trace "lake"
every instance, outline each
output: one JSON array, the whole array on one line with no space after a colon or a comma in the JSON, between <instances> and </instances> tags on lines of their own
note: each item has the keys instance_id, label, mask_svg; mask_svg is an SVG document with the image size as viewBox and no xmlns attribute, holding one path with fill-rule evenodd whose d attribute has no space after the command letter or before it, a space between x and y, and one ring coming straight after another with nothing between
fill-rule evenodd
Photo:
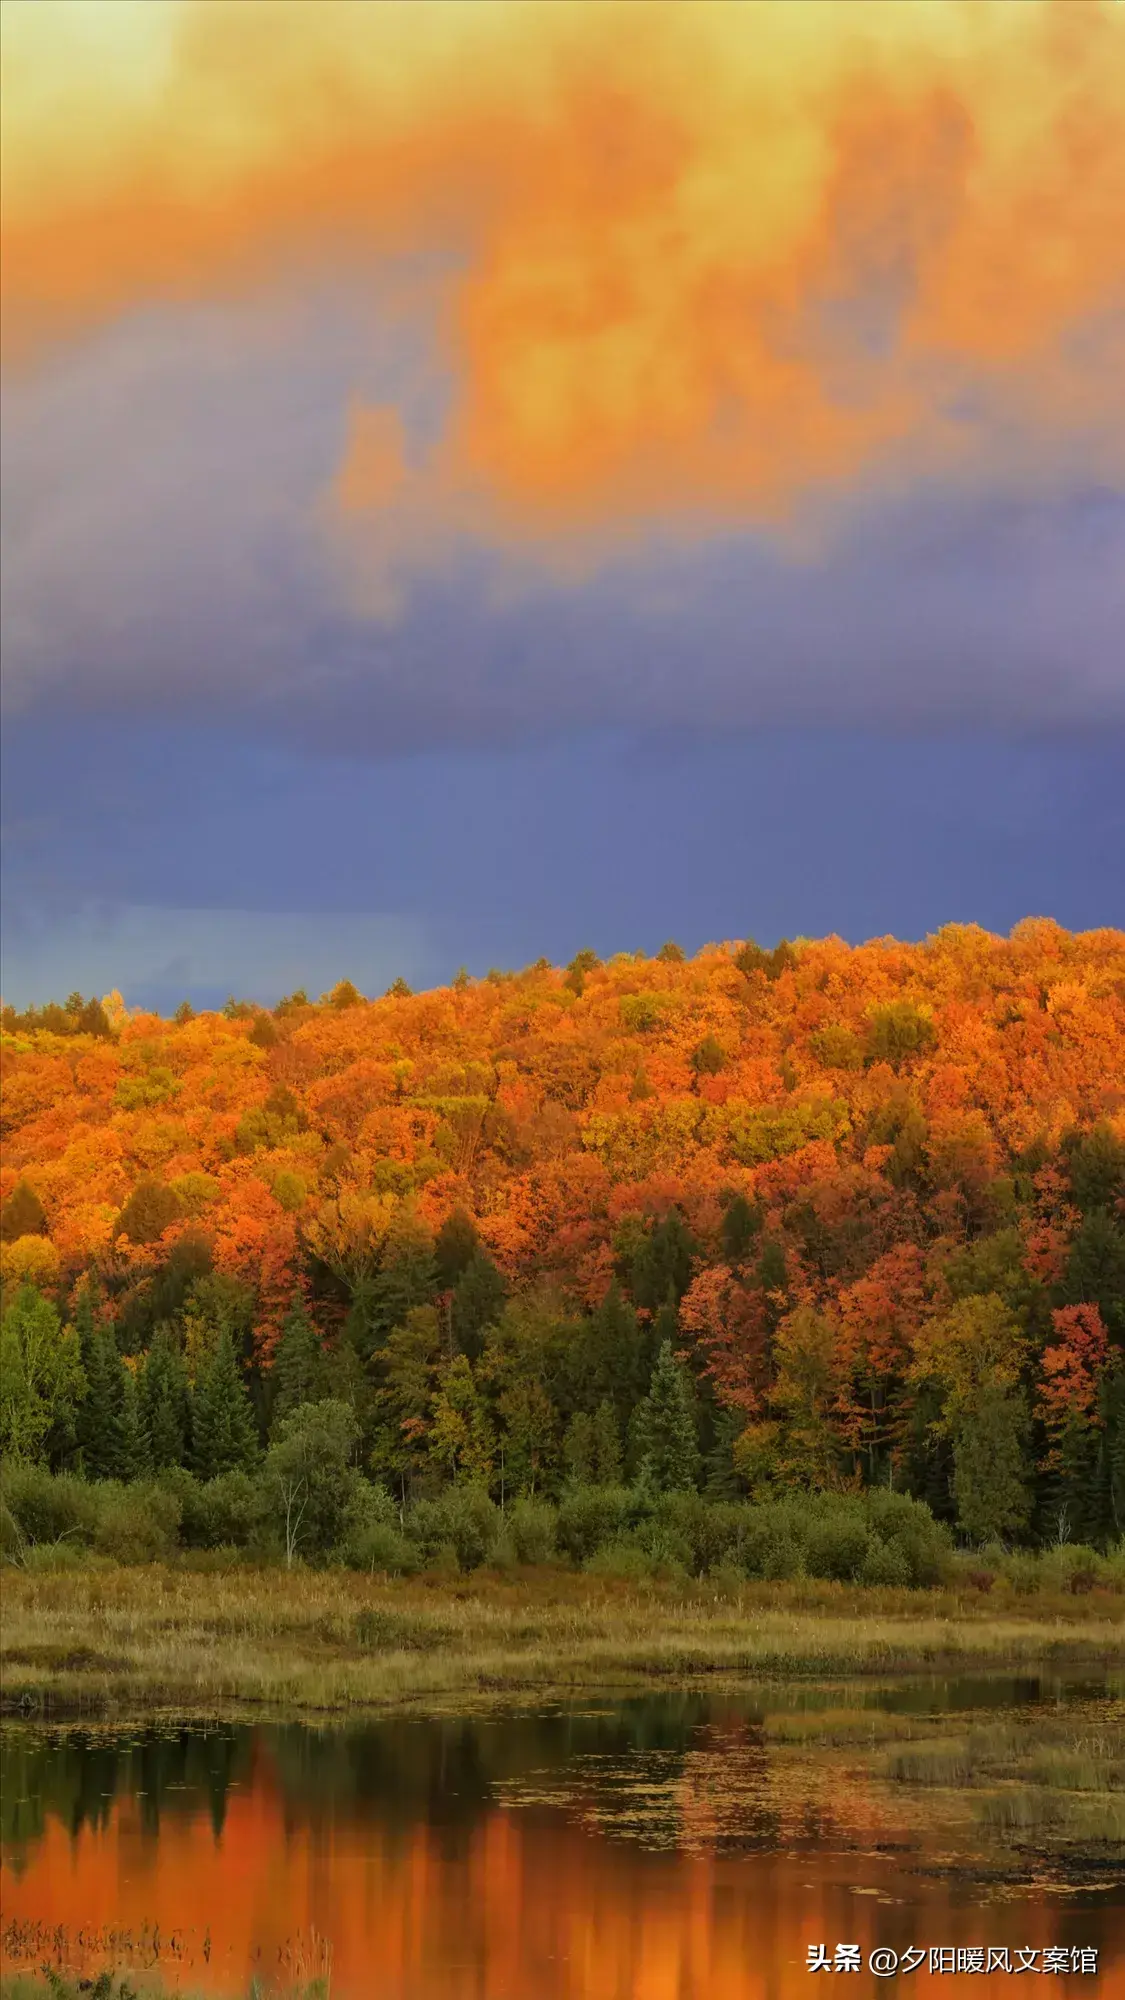
<instances>
[{"instance_id":1,"label":"lake","mask_svg":"<svg viewBox=\"0 0 1125 2000\"><path fill-rule=\"evenodd\" d=\"M0 1731L2 1941L5 1965L159 1966L166 1981L218 1995L242 1993L251 1975L280 1982L330 1969L333 2000L790 2000L843 1976L808 1970L809 1956L858 1946L862 1969L843 1982L853 1996L944 1979L957 1992L1010 1993L1018 1955L1073 1993L1125 1996L1125 1848L1119 1816L1123 1710L1118 1682L1092 1675L743 1688L738 1691L596 1698L474 1714L407 1715L321 1727L283 1720L52 1728L12 1721ZM882 1978L869 1969L870 1952L927 1953L953 1954ZM987 1951L1008 1952L1013 1971L987 1967Z\"/></svg>"}]
</instances>

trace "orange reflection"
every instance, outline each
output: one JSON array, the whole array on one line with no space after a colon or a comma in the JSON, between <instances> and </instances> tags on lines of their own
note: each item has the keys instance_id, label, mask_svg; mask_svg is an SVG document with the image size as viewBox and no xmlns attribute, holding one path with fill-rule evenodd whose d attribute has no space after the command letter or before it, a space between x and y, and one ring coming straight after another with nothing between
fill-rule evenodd
<instances>
[{"instance_id":1,"label":"orange reflection","mask_svg":"<svg viewBox=\"0 0 1125 2000\"><path fill-rule=\"evenodd\" d=\"M973 1906L956 1887L871 1853L723 1852L701 1794L720 1786L718 1769L691 1772L673 1790L688 1812L693 1851L657 1850L590 1830L556 1807L487 1805L466 1825L389 1825L348 1805L301 1818L282 1788L267 1748L257 1744L249 1777L232 1790L220 1836L205 1811L164 1812L158 1836L145 1826L136 1797L114 1803L103 1828L70 1836L54 1818L17 1868L8 1857L2 1876L4 1923L66 1928L79 1962L98 1964L98 1952L74 1944L112 1930L139 1936L159 1925L164 1976L216 1994L241 1992L250 1975L284 1975L300 1962L300 1941L330 1940L333 1996L345 2000L377 1991L382 2000L634 2000L793 2000L810 1992L806 1953L816 1943L873 1946L1101 1944L1100 1996L1125 1991L1125 1911L1059 1911L1043 1898ZM994 1998L1009 1991L1008 1974L973 1975L973 1992ZM848 1988L863 1994L886 1986L864 1971Z\"/></svg>"}]
</instances>

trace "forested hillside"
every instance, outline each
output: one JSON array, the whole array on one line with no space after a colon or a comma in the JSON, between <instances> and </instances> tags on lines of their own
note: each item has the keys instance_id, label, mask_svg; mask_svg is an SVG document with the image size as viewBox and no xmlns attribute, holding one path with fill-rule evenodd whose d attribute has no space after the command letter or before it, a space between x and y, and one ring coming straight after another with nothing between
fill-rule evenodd
<instances>
[{"instance_id":1,"label":"forested hillside","mask_svg":"<svg viewBox=\"0 0 1125 2000\"><path fill-rule=\"evenodd\" d=\"M1006 939L954 926L919 945L822 941L629 955L455 980L448 989L365 1000L346 981L316 1004L298 992L269 1012L246 1003L169 1020L74 996L65 1005L3 1018L3 1439L8 1452L101 1476L127 1476L181 1460L206 1478L250 1462L298 1405L330 1398L352 1405L358 1463L397 1495L424 1497L459 1479L508 1495L633 1478L730 1497L890 1484L921 1497L969 1537L1108 1539L1125 1528L1125 934L1110 929L1078 935L1032 919Z\"/></svg>"}]
</instances>

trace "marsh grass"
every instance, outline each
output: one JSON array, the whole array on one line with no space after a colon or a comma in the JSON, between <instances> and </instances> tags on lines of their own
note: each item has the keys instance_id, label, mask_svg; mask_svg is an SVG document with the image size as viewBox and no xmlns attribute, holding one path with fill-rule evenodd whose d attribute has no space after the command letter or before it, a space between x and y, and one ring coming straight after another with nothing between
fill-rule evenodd
<instances>
[{"instance_id":1,"label":"marsh grass","mask_svg":"<svg viewBox=\"0 0 1125 2000\"><path fill-rule=\"evenodd\" d=\"M979 1822L988 1831L1004 1834L1020 1833L1060 1826L1065 1816L1064 1804L1057 1795L1024 1786L1019 1786L990 1792L982 1797L977 1804L976 1811Z\"/></svg>"},{"instance_id":2,"label":"marsh grass","mask_svg":"<svg viewBox=\"0 0 1125 2000\"><path fill-rule=\"evenodd\" d=\"M1093 1846L1103 1844L1125 1856L1125 1798L1120 1794L1100 1793L1090 1797L1082 1796L1068 1799L1066 1807L1068 1833L1077 1841Z\"/></svg>"},{"instance_id":3,"label":"marsh grass","mask_svg":"<svg viewBox=\"0 0 1125 2000\"><path fill-rule=\"evenodd\" d=\"M955 1742L922 1743L894 1754L888 1762L888 1774L893 1780L907 1784L948 1788L964 1786L971 1776L972 1766L967 1744Z\"/></svg>"},{"instance_id":4,"label":"marsh grass","mask_svg":"<svg viewBox=\"0 0 1125 2000\"><path fill-rule=\"evenodd\" d=\"M1038 1786L1070 1792L1106 1792L1121 1783L1121 1768L1111 1761L1099 1759L1081 1750L1052 1749L1040 1753L1032 1759L1028 1772L1030 1779Z\"/></svg>"},{"instance_id":5,"label":"marsh grass","mask_svg":"<svg viewBox=\"0 0 1125 2000\"><path fill-rule=\"evenodd\" d=\"M876 1708L856 1709L803 1710L769 1714L763 1718L762 1729L767 1739L779 1745L819 1747L862 1747L911 1738L926 1724L915 1718Z\"/></svg>"},{"instance_id":6,"label":"marsh grass","mask_svg":"<svg viewBox=\"0 0 1125 2000\"><path fill-rule=\"evenodd\" d=\"M951 1717L948 1734L928 1740L916 1742L886 1755L882 1773L893 1785L971 1790L975 1823L991 1837L1012 1840L1045 1838L1049 1845L1069 1847L1125 1847L1125 1712L1093 1725L1084 1716L1062 1712L974 1726L965 1737Z\"/></svg>"},{"instance_id":7,"label":"marsh grass","mask_svg":"<svg viewBox=\"0 0 1125 2000\"><path fill-rule=\"evenodd\" d=\"M699 1584L631 1584L556 1570L392 1581L343 1571L279 1571L242 1566L205 1574L176 1564L47 1573L10 1569L4 1577L2 1691L8 1709L98 1714L148 1704L194 1711L237 1702L319 1712L525 1690L636 1686L706 1676L829 1676L1120 1659L1125 1628L1125 1600L1067 1599L1048 1610L1042 1602L1001 1610L942 1591L872 1589L833 1583L747 1585L734 1601Z\"/></svg>"}]
</instances>

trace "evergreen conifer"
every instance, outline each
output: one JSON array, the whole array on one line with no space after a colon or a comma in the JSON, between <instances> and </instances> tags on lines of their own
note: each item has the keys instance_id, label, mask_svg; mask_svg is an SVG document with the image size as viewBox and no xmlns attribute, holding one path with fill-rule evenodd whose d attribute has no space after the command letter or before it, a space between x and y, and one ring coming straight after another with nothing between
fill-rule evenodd
<instances>
[{"instance_id":1,"label":"evergreen conifer","mask_svg":"<svg viewBox=\"0 0 1125 2000\"><path fill-rule=\"evenodd\" d=\"M455 1286L471 1261L478 1247L478 1234L472 1219L462 1207L454 1209L441 1225L435 1240L435 1262L437 1283L440 1289L449 1290Z\"/></svg>"},{"instance_id":2,"label":"evergreen conifer","mask_svg":"<svg viewBox=\"0 0 1125 2000\"><path fill-rule=\"evenodd\" d=\"M123 1452L122 1420L125 1397L125 1372L112 1327L92 1321L92 1303L87 1314L80 1305L78 1324L80 1346L85 1348L86 1395L80 1408L76 1429L83 1467L88 1478L111 1479L120 1477Z\"/></svg>"},{"instance_id":3,"label":"evergreen conifer","mask_svg":"<svg viewBox=\"0 0 1125 2000\"><path fill-rule=\"evenodd\" d=\"M273 1362L272 1377L273 1396L270 1423L272 1432L300 1405L319 1401L329 1396L328 1368L327 1359L318 1333L309 1316L301 1293L295 1293L289 1312L285 1319Z\"/></svg>"},{"instance_id":4,"label":"evergreen conifer","mask_svg":"<svg viewBox=\"0 0 1125 2000\"><path fill-rule=\"evenodd\" d=\"M507 1289L500 1271L484 1251L477 1249L467 1264L453 1291L452 1308L452 1327L457 1346L471 1361L480 1357L485 1330L499 1319L506 1299Z\"/></svg>"},{"instance_id":5,"label":"evergreen conifer","mask_svg":"<svg viewBox=\"0 0 1125 2000\"><path fill-rule=\"evenodd\" d=\"M1007 1538L1025 1527L1030 1507L1023 1446L1027 1425L1024 1401L1018 1392L987 1384L979 1392L972 1406L964 1411L953 1432L953 1490L959 1527L970 1541L978 1544Z\"/></svg>"},{"instance_id":6,"label":"evergreen conifer","mask_svg":"<svg viewBox=\"0 0 1125 2000\"><path fill-rule=\"evenodd\" d=\"M142 1402L136 1374L121 1364L121 1400L117 1431L117 1464L115 1476L125 1482L144 1478L151 1469L149 1446L143 1419Z\"/></svg>"},{"instance_id":7,"label":"evergreen conifer","mask_svg":"<svg viewBox=\"0 0 1125 2000\"><path fill-rule=\"evenodd\" d=\"M640 1242L632 1256L629 1277L633 1300L640 1307L656 1312L672 1290L677 1305L690 1284L696 1245L679 1210L672 1207Z\"/></svg>"},{"instance_id":8,"label":"evergreen conifer","mask_svg":"<svg viewBox=\"0 0 1125 2000\"><path fill-rule=\"evenodd\" d=\"M637 1409L634 1430L640 1478L660 1491L693 1490L697 1485L700 1467L693 1389L685 1369L675 1361L671 1342L666 1340L659 1350L648 1394Z\"/></svg>"},{"instance_id":9,"label":"evergreen conifer","mask_svg":"<svg viewBox=\"0 0 1125 2000\"><path fill-rule=\"evenodd\" d=\"M591 1357L590 1390L601 1400L609 1399L619 1427L628 1421L632 1409L644 1393L648 1371L646 1367L646 1341L633 1308L623 1297L615 1279L592 1317L589 1336Z\"/></svg>"},{"instance_id":10,"label":"evergreen conifer","mask_svg":"<svg viewBox=\"0 0 1125 2000\"><path fill-rule=\"evenodd\" d=\"M576 1411L565 1430L563 1442L563 1457L568 1478L576 1485L589 1485L595 1482L595 1455L594 1420L587 1411Z\"/></svg>"},{"instance_id":11,"label":"evergreen conifer","mask_svg":"<svg viewBox=\"0 0 1125 2000\"><path fill-rule=\"evenodd\" d=\"M260 1453L250 1400L239 1369L229 1331L224 1327L212 1356L196 1381L191 1413L193 1471L204 1481L228 1471L253 1469Z\"/></svg>"},{"instance_id":12,"label":"evergreen conifer","mask_svg":"<svg viewBox=\"0 0 1125 2000\"><path fill-rule=\"evenodd\" d=\"M739 1266L747 1255L761 1228L761 1214L742 1193L736 1191L725 1209L720 1227L720 1238L724 1260L733 1267Z\"/></svg>"},{"instance_id":13,"label":"evergreen conifer","mask_svg":"<svg viewBox=\"0 0 1125 2000\"><path fill-rule=\"evenodd\" d=\"M612 1402L606 1397L599 1404L592 1420L592 1477L598 1485L614 1485L620 1482L622 1474L622 1457L619 1425Z\"/></svg>"},{"instance_id":14,"label":"evergreen conifer","mask_svg":"<svg viewBox=\"0 0 1125 2000\"><path fill-rule=\"evenodd\" d=\"M140 1385L141 1414L152 1466L157 1470L184 1463L188 1449L189 1403L186 1369L174 1331L168 1323L161 1323L156 1327L146 1359Z\"/></svg>"},{"instance_id":15,"label":"evergreen conifer","mask_svg":"<svg viewBox=\"0 0 1125 2000\"><path fill-rule=\"evenodd\" d=\"M411 1311L430 1302L437 1288L433 1237L427 1225L412 1217L387 1245L382 1264L372 1283L371 1312L373 1346L382 1347L391 1328L403 1324Z\"/></svg>"},{"instance_id":16,"label":"evergreen conifer","mask_svg":"<svg viewBox=\"0 0 1125 2000\"><path fill-rule=\"evenodd\" d=\"M25 1236L48 1234L47 1218L41 1202L29 1183L21 1178L16 1184L0 1212L0 1242L13 1242Z\"/></svg>"},{"instance_id":17,"label":"evergreen conifer","mask_svg":"<svg viewBox=\"0 0 1125 2000\"><path fill-rule=\"evenodd\" d=\"M1061 1292L1063 1303L1090 1303L1097 1306L1111 1341L1125 1345L1125 1231L1106 1209L1094 1208L1086 1217L1071 1245Z\"/></svg>"}]
</instances>

